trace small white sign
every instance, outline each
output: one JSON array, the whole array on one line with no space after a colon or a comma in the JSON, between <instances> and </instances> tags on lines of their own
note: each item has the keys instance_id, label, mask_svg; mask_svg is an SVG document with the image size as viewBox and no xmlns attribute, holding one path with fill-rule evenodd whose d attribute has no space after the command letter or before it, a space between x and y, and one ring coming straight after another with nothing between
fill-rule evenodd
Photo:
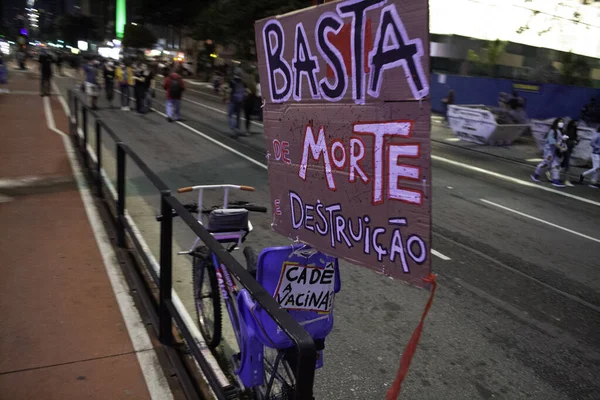
<instances>
[{"instance_id":1,"label":"small white sign","mask_svg":"<svg viewBox=\"0 0 600 400\"><path fill-rule=\"evenodd\" d=\"M313 266L302 266L296 263L284 263L277 288L274 295L275 300L280 304L282 308L289 310L294 310L311 311L323 313L329 313L332 307L334 298L335 269L333 263L328 264L325 268L321 268Z\"/></svg>"},{"instance_id":2,"label":"small white sign","mask_svg":"<svg viewBox=\"0 0 600 400\"><path fill-rule=\"evenodd\" d=\"M442 84L446 84L447 75L445 74L439 74L438 77L438 83Z\"/></svg>"}]
</instances>

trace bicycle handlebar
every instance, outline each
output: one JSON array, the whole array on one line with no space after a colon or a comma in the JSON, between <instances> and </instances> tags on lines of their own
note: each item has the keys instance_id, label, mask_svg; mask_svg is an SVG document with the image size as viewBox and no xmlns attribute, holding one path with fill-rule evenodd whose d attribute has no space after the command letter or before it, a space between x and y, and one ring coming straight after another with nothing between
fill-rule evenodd
<instances>
[{"instance_id":1,"label":"bicycle handlebar","mask_svg":"<svg viewBox=\"0 0 600 400\"><path fill-rule=\"evenodd\" d=\"M195 190L208 189L235 189L245 191L255 191L255 188L251 186L237 185L233 185L227 184L225 185L203 185L193 186L180 188L176 191L179 193L183 193L190 192Z\"/></svg>"}]
</instances>

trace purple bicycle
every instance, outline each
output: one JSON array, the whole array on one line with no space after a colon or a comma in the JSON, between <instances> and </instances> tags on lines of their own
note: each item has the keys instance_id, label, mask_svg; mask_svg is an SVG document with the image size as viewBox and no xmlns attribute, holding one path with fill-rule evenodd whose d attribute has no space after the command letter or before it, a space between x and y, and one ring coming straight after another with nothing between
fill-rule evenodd
<instances>
[{"instance_id":1,"label":"purple bicycle","mask_svg":"<svg viewBox=\"0 0 600 400\"><path fill-rule=\"evenodd\" d=\"M214 254L196 238L189 250L178 253L192 255L194 297L200 331L208 347L215 349L221 342L223 334L222 313L223 302L229 315L239 350L232 358L231 363L240 388L256 400L275 400L294 399L295 385L294 373L297 355L292 341L252 297L246 289L240 289L231 275ZM316 369L323 365L323 350L325 346L325 339L333 327L333 306L335 294L341 287L337 260L300 243L289 246L264 248L258 256L250 246L243 249L248 270L255 278L307 331L314 338L318 351ZM205 226L212 235L231 252L239 248L253 228L248 218L249 211L266 212L267 208L244 202L228 202L229 190L240 190L253 191L253 187L232 185L203 185L178 189L179 193L198 191L198 202L187 204L187 209L198 214L198 222ZM210 189L222 189L224 194L223 206L203 210L203 192Z\"/></svg>"}]
</instances>

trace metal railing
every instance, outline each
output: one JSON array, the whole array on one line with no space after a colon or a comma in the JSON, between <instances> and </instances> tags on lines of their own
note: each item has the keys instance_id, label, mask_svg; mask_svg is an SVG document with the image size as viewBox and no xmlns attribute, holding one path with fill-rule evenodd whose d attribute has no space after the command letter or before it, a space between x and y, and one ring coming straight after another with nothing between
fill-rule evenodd
<instances>
[{"instance_id":1,"label":"metal railing","mask_svg":"<svg viewBox=\"0 0 600 400\"><path fill-rule=\"evenodd\" d=\"M77 92L69 89L68 96L70 115L69 119L70 133L82 157L84 166L91 174L97 195L113 202L116 211L113 216L117 232L117 246L127 248L127 237L131 240L134 252L140 257L159 291L158 308L158 321L152 321L162 345L171 346L175 344L172 327L175 323L216 397L221 400L237 396L237 387L233 385L224 385L207 361L200 344L204 341L194 333L198 330L189 326L191 320L182 306L173 300L173 264L172 260L173 242L173 210L216 256L227 269L273 319L280 329L288 335L295 344L298 356L295 373L296 385L295 400L312 400L316 357L316 345L309 333L287 312L275 300L250 274L196 219L171 192L168 187L129 146L122 141L97 113L88 107ZM160 250L158 266L152 267L154 258L138 235L135 225L127 215L126 192L126 169L129 161L134 163L152 183L160 195L162 219L160 223ZM116 145L116 191L104 172L102 157L104 134L108 134ZM88 129L90 117L94 118L95 138L95 149L90 149ZM105 191L111 195L105 196Z\"/></svg>"}]
</instances>

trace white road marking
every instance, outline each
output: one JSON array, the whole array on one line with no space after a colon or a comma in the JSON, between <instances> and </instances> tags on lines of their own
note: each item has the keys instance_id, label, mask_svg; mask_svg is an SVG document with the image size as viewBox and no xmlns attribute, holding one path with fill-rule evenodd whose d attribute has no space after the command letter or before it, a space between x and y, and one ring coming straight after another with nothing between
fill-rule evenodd
<instances>
[{"instance_id":1,"label":"white road marking","mask_svg":"<svg viewBox=\"0 0 600 400\"><path fill-rule=\"evenodd\" d=\"M513 183L532 188L534 188L576 200L599 207L600 207L600 202L599 202L582 197L574 195L565 191L561 191L528 181L522 180L474 166L442 157L431 154L431 159L462 168L501 179Z\"/></svg>"},{"instance_id":2,"label":"white road marking","mask_svg":"<svg viewBox=\"0 0 600 400\"><path fill-rule=\"evenodd\" d=\"M0 203L7 203L14 200L10 197L2 194L0 194Z\"/></svg>"},{"instance_id":3,"label":"white road marking","mask_svg":"<svg viewBox=\"0 0 600 400\"><path fill-rule=\"evenodd\" d=\"M23 176L23 177L8 179L0 179L0 190L24 188L33 187L37 187L46 186L70 182L73 180L69 177L65 176Z\"/></svg>"},{"instance_id":4,"label":"white road marking","mask_svg":"<svg viewBox=\"0 0 600 400\"><path fill-rule=\"evenodd\" d=\"M530 159L526 159L525 161L534 163L538 163L542 161L544 159L540 158L528 158Z\"/></svg>"},{"instance_id":5,"label":"white road marking","mask_svg":"<svg viewBox=\"0 0 600 400\"><path fill-rule=\"evenodd\" d=\"M431 254L445 261L447 261L451 260L451 258L445 255L434 249L431 249Z\"/></svg>"},{"instance_id":6,"label":"white road marking","mask_svg":"<svg viewBox=\"0 0 600 400\"><path fill-rule=\"evenodd\" d=\"M231 384L228 380L218 363L207 346L197 326L192 318L174 288L172 291L172 299L173 303L198 346L201 350L205 359L210 366L223 388ZM154 257L141 232L131 217L128 211L125 209L125 216L132 229L133 233L148 256L152 267L158 276L160 276L160 265ZM101 176L104 183L115 201L117 198L117 192L103 169L101 170ZM88 142L87 148L88 152L95 164L97 162L95 153ZM63 98L63 107L68 117L70 112ZM193 360L201 374L203 372L195 359ZM83 131L78 127L78 135L83 138ZM151 109L159 114L165 115L154 109ZM211 394L214 390L209 386Z\"/></svg>"},{"instance_id":7,"label":"white road marking","mask_svg":"<svg viewBox=\"0 0 600 400\"><path fill-rule=\"evenodd\" d=\"M254 159L236 150L213 138L189 126L182 122L178 121L176 123L184 127L199 136L209 141L214 144L227 150L228 151L241 157L257 166L267 170L268 166L265 164L261 163ZM153 108L152 109L153 111L164 117L167 117L167 115Z\"/></svg>"},{"instance_id":8,"label":"white road marking","mask_svg":"<svg viewBox=\"0 0 600 400\"><path fill-rule=\"evenodd\" d=\"M567 228L561 226L544 220L524 213L504 206L490 201L485 199L479 199L484 203L491 205L504 210L521 216L547 225L581 237L595 242L600 243L600 239L589 236Z\"/></svg>"},{"instance_id":9,"label":"white road marking","mask_svg":"<svg viewBox=\"0 0 600 400\"><path fill-rule=\"evenodd\" d=\"M446 139L445 140L445 141L452 142L458 142L462 140L458 138L448 138Z\"/></svg>"},{"instance_id":10,"label":"white road marking","mask_svg":"<svg viewBox=\"0 0 600 400\"><path fill-rule=\"evenodd\" d=\"M118 266L116 254L106 233L101 219L95 207L90 190L79 168L74 149L67 134L57 129L48 97L44 97L43 101L48 128L63 137L63 143L70 162L71 168L76 180L83 204L107 272L108 276L137 358L152 400L168 400L173 399L168 383L159 362L143 322L137 310L122 272Z\"/></svg>"}]
</instances>

